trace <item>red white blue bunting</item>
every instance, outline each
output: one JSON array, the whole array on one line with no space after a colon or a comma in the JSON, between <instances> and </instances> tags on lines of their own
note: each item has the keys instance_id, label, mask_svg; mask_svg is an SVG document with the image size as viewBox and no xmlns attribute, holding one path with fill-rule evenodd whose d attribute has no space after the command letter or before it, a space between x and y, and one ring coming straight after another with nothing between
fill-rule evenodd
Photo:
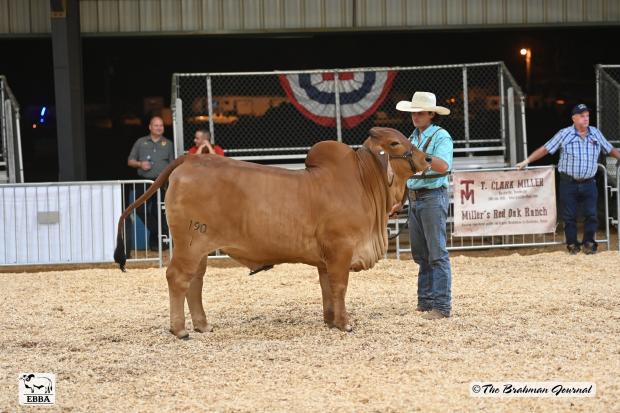
<instances>
[{"instance_id":1,"label":"red white blue bunting","mask_svg":"<svg viewBox=\"0 0 620 413\"><path fill-rule=\"evenodd\" d=\"M353 128L373 114L381 104L390 90L396 71L385 71L377 72L369 71L367 72L339 72L339 98L342 117L342 126L346 128ZM336 125L335 86L334 73L316 73L312 74L301 74L279 75L280 82L287 95L296 108L306 117L323 126L332 127Z\"/></svg>"}]
</instances>

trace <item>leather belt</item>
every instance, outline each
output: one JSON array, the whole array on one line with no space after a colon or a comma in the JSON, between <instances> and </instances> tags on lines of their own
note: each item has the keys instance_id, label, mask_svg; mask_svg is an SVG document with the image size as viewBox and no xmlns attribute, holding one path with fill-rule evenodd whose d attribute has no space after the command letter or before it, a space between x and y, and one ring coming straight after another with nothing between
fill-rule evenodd
<instances>
[{"instance_id":1,"label":"leather belt","mask_svg":"<svg viewBox=\"0 0 620 413\"><path fill-rule=\"evenodd\" d=\"M584 183L589 182L595 180L595 177L586 178L582 179L577 179L567 174L560 172L560 178L564 180L571 181L569 182Z\"/></svg>"},{"instance_id":2,"label":"leather belt","mask_svg":"<svg viewBox=\"0 0 620 413\"><path fill-rule=\"evenodd\" d=\"M444 189L443 185L442 187L434 188L422 188L415 190L411 190L411 188L408 192L409 199L412 201L416 200L420 195L434 191L442 189Z\"/></svg>"},{"instance_id":3,"label":"leather belt","mask_svg":"<svg viewBox=\"0 0 620 413\"><path fill-rule=\"evenodd\" d=\"M430 192L444 188L442 187L438 187L436 188L422 188L412 191L417 195L425 193Z\"/></svg>"}]
</instances>

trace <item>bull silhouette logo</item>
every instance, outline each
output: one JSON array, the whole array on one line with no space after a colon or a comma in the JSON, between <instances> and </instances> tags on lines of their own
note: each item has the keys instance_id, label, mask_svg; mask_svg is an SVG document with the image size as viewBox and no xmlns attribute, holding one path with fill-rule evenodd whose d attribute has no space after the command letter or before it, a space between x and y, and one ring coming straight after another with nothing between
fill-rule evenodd
<instances>
[{"instance_id":1,"label":"bull silhouette logo","mask_svg":"<svg viewBox=\"0 0 620 413\"><path fill-rule=\"evenodd\" d=\"M19 401L21 405L36 405L45 404L47 405L55 403L55 375L47 373L22 373L19 377Z\"/></svg>"}]
</instances>

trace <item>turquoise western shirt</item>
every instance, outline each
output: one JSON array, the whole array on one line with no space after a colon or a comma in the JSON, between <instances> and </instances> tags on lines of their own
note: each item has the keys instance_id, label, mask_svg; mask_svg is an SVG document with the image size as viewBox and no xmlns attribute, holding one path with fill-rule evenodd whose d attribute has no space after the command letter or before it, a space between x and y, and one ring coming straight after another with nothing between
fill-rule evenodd
<instances>
[{"instance_id":1,"label":"turquoise western shirt","mask_svg":"<svg viewBox=\"0 0 620 413\"><path fill-rule=\"evenodd\" d=\"M419 149L422 149L426 144L428 140L432 135L432 139L426 151L427 154L441 159L448 164L448 171L452 170L453 150L453 142L449 132L432 123L420 136L418 129L416 128L410 137L411 142ZM407 187L412 190L416 190L424 188L437 188L442 186L447 188L449 183L448 176L432 179L408 179L407 183ZM429 175L438 173L432 170L426 173Z\"/></svg>"}]
</instances>

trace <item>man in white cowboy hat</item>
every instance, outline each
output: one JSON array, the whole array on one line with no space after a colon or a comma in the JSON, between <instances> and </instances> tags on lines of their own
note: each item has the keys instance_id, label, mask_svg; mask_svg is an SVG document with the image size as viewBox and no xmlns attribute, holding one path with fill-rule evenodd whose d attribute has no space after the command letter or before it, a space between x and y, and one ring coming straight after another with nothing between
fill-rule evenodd
<instances>
[{"instance_id":1,"label":"man in white cowboy hat","mask_svg":"<svg viewBox=\"0 0 620 413\"><path fill-rule=\"evenodd\" d=\"M419 266L417 311L423 312L422 318L432 320L449 317L451 312L451 267L446 244L446 224L449 202L447 190L448 186L448 174L452 167L453 151L453 144L451 136L447 131L436 124L438 115L449 115L450 109L436 105L436 97L432 92L415 92L411 101L399 101L395 109L406 112L411 112L411 118L415 128L410 137L413 144L419 149L427 153L431 160L429 170L410 178L407 182L409 201L409 225L412 257ZM402 208L402 202L392 208L391 215Z\"/></svg>"}]
</instances>

